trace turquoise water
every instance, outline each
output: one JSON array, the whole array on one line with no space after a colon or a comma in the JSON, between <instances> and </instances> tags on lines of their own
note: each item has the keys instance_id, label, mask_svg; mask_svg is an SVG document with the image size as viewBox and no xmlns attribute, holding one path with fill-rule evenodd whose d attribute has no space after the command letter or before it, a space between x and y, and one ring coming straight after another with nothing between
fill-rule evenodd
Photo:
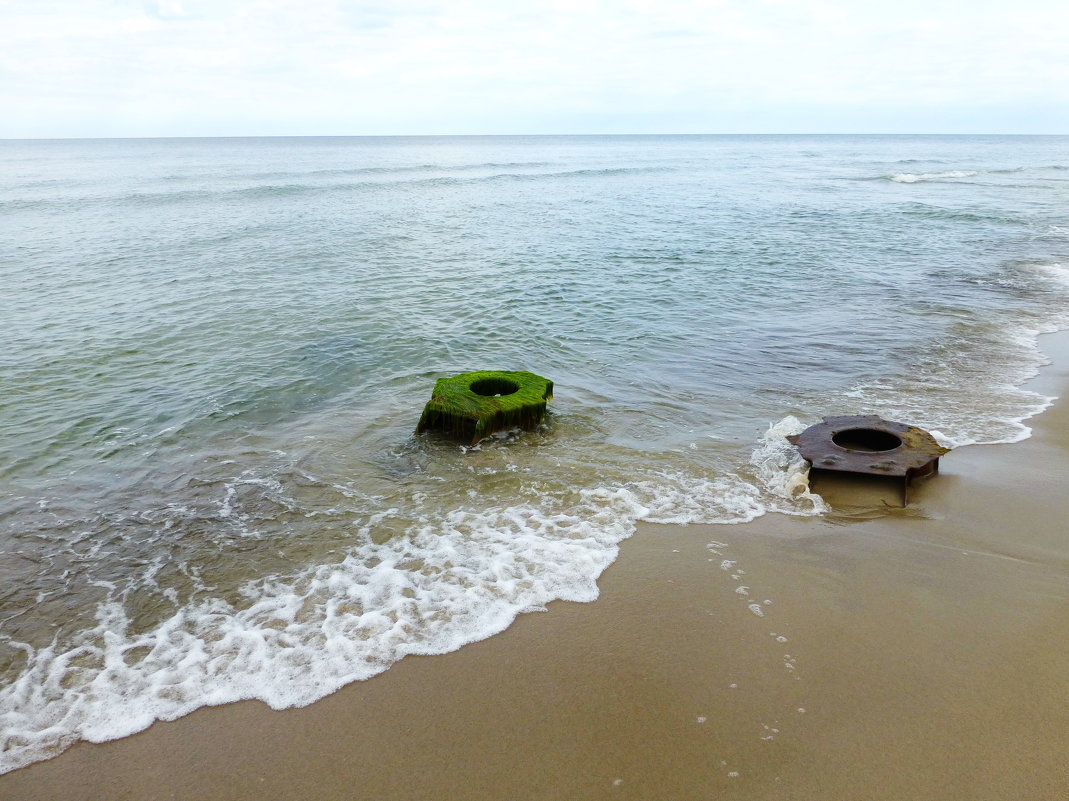
<instances>
[{"instance_id":1,"label":"turquoise water","mask_svg":"<svg viewBox=\"0 0 1069 801\"><path fill-rule=\"evenodd\" d=\"M1019 388L1041 363L1036 335L1069 326L1069 137L739 137L697 136L0 141L0 309L0 482L0 772L55 754L77 739L108 740L207 705L254 696L278 707L309 703L350 681L371 677L408 653L442 653L503 630L517 615L555 599L588 600L636 521L740 523L766 513L821 514L824 503L805 489L803 466L783 437L829 414L874 413L930 428L949 446L1027 437L1026 419L1049 401ZM556 382L551 415L540 431L500 435L473 449L412 432L436 378L473 369L528 369Z\"/></svg>"}]
</instances>

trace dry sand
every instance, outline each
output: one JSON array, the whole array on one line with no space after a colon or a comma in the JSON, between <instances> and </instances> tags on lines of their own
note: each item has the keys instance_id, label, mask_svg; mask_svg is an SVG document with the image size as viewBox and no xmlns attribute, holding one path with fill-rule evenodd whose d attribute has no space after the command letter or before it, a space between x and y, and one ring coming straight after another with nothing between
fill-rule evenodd
<instances>
[{"instance_id":1,"label":"dry sand","mask_svg":"<svg viewBox=\"0 0 1069 801\"><path fill-rule=\"evenodd\" d=\"M838 508L819 520L771 516L740 526L642 526L601 579L602 597L593 604L554 603L547 613L522 616L506 633L445 656L407 658L381 676L353 685L305 709L275 712L254 701L207 709L118 742L78 745L56 759L0 777L3 801L87 799L436 799L676 799L957 801L1066 801L1069 791L1069 403L1059 403L1032 422L1036 434L1023 444L961 448L943 459L941 475L915 489L908 509L888 508L865 497L870 488L841 483L821 487ZM1069 336L1062 334L1041 343L1057 362L1036 381L1039 391L1062 395L1069 387Z\"/></svg>"}]
</instances>

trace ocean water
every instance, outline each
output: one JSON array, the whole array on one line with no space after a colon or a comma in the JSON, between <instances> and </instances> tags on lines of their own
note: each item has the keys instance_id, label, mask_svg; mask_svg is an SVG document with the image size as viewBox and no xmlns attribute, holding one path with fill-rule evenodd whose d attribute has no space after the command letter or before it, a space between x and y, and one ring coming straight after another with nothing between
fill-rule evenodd
<instances>
[{"instance_id":1,"label":"ocean water","mask_svg":"<svg viewBox=\"0 0 1069 801\"><path fill-rule=\"evenodd\" d=\"M929 428L947 445L1020 440L1049 400L1020 388L1042 363L1037 334L1069 327L1069 137L678 136L0 141L0 773L52 756L79 740L114 739L207 705L255 697L277 708L307 704L350 682L372 677L406 655L444 653L504 630L517 615L559 599L588 602L637 521L740 524L764 514L823 515L825 503L806 489L804 466L784 438L828 414L874 413ZM556 382L550 415L538 431L501 434L472 449L413 430L436 378L475 369L527 369Z\"/></svg>"}]
</instances>

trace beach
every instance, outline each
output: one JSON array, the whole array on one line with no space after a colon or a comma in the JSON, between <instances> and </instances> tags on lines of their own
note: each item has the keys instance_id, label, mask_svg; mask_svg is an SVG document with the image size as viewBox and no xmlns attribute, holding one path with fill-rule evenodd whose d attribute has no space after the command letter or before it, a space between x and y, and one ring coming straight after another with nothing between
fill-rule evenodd
<instances>
[{"instance_id":1,"label":"beach","mask_svg":"<svg viewBox=\"0 0 1069 801\"><path fill-rule=\"evenodd\" d=\"M833 512L810 518L771 514L741 525L641 525L599 580L600 596L594 603L552 602L544 613L522 615L503 633L446 655L405 658L381 676L354 683L306 708L275 711L256 701L206 708L128 738L101 744L78 743L60 757L0 776L0 796L9 801L99 799L502 799L948 799L1057 801L1069 793L1069 639L1069 544L1065 487L1069 472L1069 405L1062 400L1029 422L1034 435L1021 443L961 447L944 457L940 475L913 488L908 508L895 508L893 487L882 502L868 487L825 484ZM1063 332L1039 341L1052 362L1028 388L1063 397L1069 385L1069 337Z\"/></svg>"}]
</instances>

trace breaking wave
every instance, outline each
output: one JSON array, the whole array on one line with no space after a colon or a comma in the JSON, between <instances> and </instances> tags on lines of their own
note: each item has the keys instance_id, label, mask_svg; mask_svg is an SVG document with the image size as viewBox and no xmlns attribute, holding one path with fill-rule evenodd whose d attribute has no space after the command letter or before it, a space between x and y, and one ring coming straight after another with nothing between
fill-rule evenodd
<instances>
[{"instance_id":1,"label":"breaking wave","mask_svg":"<svg viewBox=\"0 0 1069 801\"><path fill-rule=\"evenodd\" d=\"M887 176L888 180L897 183L916 183L930 181L937 181L951 179L958 179L971 177L979 174L975 171L961 170L924 173L897 173Z\"/></svg>"}]
</instances>

